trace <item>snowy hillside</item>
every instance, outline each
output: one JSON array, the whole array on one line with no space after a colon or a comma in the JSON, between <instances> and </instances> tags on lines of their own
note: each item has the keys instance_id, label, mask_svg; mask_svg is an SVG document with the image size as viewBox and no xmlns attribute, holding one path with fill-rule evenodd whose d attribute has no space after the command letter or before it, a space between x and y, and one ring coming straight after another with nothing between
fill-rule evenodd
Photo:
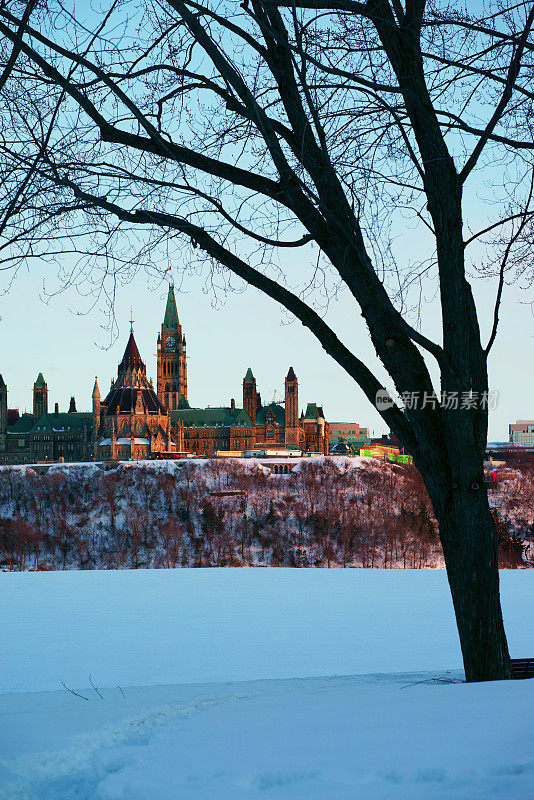
<instances>
[{"instance_id":1,"label":"snowy hillside","mask_svg":"<svg viewBox=\"0 0 534 800\"><path fill-rule=\"evenodd\" d=\"M383 464L373 459L320 458L285 461L283 466L292 470L290 474L275 474L255 460L200 460L124 463L106 473L93 464L55 465L44 475L28 467L18 469L0 468L0 560L5 569L117 569L147 567L264 566L302 566L425 567L442 566L441 548L427 493L414 467Z\"/></svg>"},{"instance_id":2,"label":"snowy hillside","mask_svg":"<svg viewBox=\"0 0 534 800\"><path fill-rule=\"evenodd\" d=\"M0 658L0 799L5 800L214 800L239 800L264 796L281 800L394 800L488 799L527 800L534 795L534 759L529 744L534 733L534 680L474 685L461 684L461 662L445 574L440 570L199 570L84 571L0 574L0 602L4 612ZM534 600L534 572L527 570L501 573L503 609L512 655L534 655L534 632L527 612Z\"/></svg>"},{"instance_id":3,"label":"snowy hillside","mask_svg":"<svg viewBox=\"0 0 534 800\"><path fill-rule=\"evenodd\" d=\"M336 457L309 459L289 459L271 468L253 459L126 462L106 471L95 464L55 464L40 472L41 467L0 468L0 568L12 570L163 568L221 566L358 567L430 568L443 566L442 551L429 499L418 472L413 466L384 463L374 459ZM500 539L499 562L501 567L526 567L531 557L522 557L533 530L534 480L531 474L511 471L513 479L496 483L491 494ZM274 473L274 467L290 471L286 474Z\"/></svg>"}]
</instances>

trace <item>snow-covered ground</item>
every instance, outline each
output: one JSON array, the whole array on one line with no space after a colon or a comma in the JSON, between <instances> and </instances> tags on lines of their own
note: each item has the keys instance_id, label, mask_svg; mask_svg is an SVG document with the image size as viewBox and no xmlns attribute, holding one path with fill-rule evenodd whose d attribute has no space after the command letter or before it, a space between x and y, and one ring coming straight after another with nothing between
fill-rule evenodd
<instances>
[{"instance_id":1,"label":"snow-covered ground","mask_svg":"<svg viewBox=\"0 0 534 800\"><path fill-rule=\"evenodd\" d=\"M461 662L445 574L438 570L214 570L0 573L0 602L3 612L0 657L0 798L12 800L165 800L173 798L232 800L259 797L332 800L404 798L419 800L494 798L528 800L534 796L534 681L471 685L461 684ZM512 656L534 655L534 632L528 611L534 602L534 574L530 571L509 571L501 574L503 607Z\"/></svg>"}]
</instances>

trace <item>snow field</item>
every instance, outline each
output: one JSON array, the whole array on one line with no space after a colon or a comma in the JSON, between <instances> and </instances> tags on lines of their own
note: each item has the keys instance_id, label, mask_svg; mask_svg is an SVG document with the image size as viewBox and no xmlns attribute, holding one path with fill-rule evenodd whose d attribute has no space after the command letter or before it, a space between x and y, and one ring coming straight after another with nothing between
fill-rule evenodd
<instances>
[{"instance_id":1,"label":"snow field","mask_svg":"<svg viewBox=\"0 0 534 800\"><path fill-rule=\"evenodd\" d=\"M470 685L440 681L461 679L461 663L445 573L439 570L214 570L0 573L0 599L4 613L0 660L0 794L1 800L236 800L265 797L280 800L398 800L486 799L529 800L534 796L534 758L530 745L534 731L534 681L523 681ZM534 598L532 571L501 572L502 600L512 655L534 655L534 636L527 612ZM89 699L82 699L62 689L62 682Z\"/></svg>"},{"instance_id":2,"label":"snow field","mask_svg":"<svg viewBox=\"0 0 534 800\"><path fill-rule=\"evenodd\" d=\"M0 576L0 605L4 610L0 692L59 690L63 681L74 688L87 688L89 673L102 686L247 680L434 669L461 668L460 652L450 606L446 577L444 571L238 569L90 571L27 573L5 573Z\"/></svg>"}]
</instances>

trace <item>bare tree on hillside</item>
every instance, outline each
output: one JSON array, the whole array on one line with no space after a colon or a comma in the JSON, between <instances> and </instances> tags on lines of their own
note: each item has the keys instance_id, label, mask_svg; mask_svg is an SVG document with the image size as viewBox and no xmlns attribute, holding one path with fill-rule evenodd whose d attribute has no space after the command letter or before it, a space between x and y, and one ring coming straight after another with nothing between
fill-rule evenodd
<instances>
[{"instance_id":1,"label":"bare tree on hillside","mask_svg":"<svg viewBox=\"0 0 534 800\"><path fill-rule=\"evenodd\" d=\"M533 2L492 2L476 16L457 3L415 0L245 0L241 5L227 0L113 0L101 15L51 1L33 8L14 0L0 5L1 48L6 77L0 96L4 124L0 145L0 236L4 270L35 257L49 259L73 251L79 260L66 262L64 280L77 280L80 274L113 297L118 279L127 279L139 263L170 257L188 240L197 262L204 258L212 264L211 283L217 289L230 274L266 293L303 323L374 404L384 387L377 371L348 347L316 310L316 300L344 287L363 316L378 359L402 400L379 408L384 420L412 453L424 479L438 520L468 681L510 677L510 665L499 600L496 533L484 486L482 463L487 430L488 398L487 357L496 336L502 290L511 271L529 278L532 270L532 137ZM483 341L469 274L484 267L497 283L494 319ZM414 293L431 285L436 292L442 319L441 335L432 341L418 325ZM487 169L487 196L492 204L492 220L480 224L464 198L474 191L476 173ZM412 236L426 252L414 265L394 238L407 218L420 224ZM439 388L431 380L431 363L439 375Z\"/></svg>"}]
</instances>

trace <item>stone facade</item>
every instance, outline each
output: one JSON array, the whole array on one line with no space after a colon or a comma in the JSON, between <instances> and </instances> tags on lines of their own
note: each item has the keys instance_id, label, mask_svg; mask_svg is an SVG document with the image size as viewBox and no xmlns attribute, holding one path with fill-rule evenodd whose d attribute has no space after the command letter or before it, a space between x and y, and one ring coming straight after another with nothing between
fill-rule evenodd
<instances>
[{"instance_id":1,"label":"stone facade","mask_svg":"<svg viewBox=\"0 0 534 800\"><path fill-rule=\"evenodd\" d=\"M243 382L243 408L237 408L233 399L228 407L201 409L186 407L170 412L173 426L182 425L184 451L207 457L218 451L252 451L289 449L309 451L327 455L329 450L328 424L325 419L323 409L315 403L309 403L305 411L298 417L298 382L292 366L285 379L285 404L274 402L263 406L252 371L248 369Z\"/></svg>"},{"instance_id":2,"label":"stone facade","mask_svg":"<svg viewBox=\"0 0 534 800\"><path fill-rule=\"evenodd\" d=\"M299 449L325 454L329 452L328 426L322 408L314 403L309 403L299 418L298 380L291 366L285 380L285 402L263 405L255 378L250 367L246 371L242 385L242 408L237 407L233 398L229 406L214 408L191 408L187 398L187 365L185 353L185 341L179 321L173 288L169 287L164 321L158 339L158 397L170 412L173 430L181 443L184 452L207 456L219 451L248 451L272 449ZM169 362L177 365L174 373L169 371ZM176 383L164 379L176 375ZM169 335L173 339L169 345Z\"/></svg>"},{"instance_id":3,"label":"stone facade","mask_svg":"<svg viewBox=\"0 0 534 800\"><path fill-rule=\"evenodd\" d=\"M95 460L123 460L149 458L175 453L181 443L179 435L174 435L171 431L171 421L169 412L158 398L146 374L146 367L140 356L132 329L123 358L119 365L117 379L112 382L109 393L102 403L97 378L93 390L93 448Z\"/></svg>"},{"instance_id":4,"label":"stone facade","mask_svg":"<svg viewBox=\"0 0 534 800\"><path fill-rule=\"evenodd\" d=\"M181 401L184 405L187 398L186 340L179 322L173 285L169 289L165 314L157 342L157 396L161 403L169 410L175 410L179 408Z\"/></svg>"}]
</instances>

